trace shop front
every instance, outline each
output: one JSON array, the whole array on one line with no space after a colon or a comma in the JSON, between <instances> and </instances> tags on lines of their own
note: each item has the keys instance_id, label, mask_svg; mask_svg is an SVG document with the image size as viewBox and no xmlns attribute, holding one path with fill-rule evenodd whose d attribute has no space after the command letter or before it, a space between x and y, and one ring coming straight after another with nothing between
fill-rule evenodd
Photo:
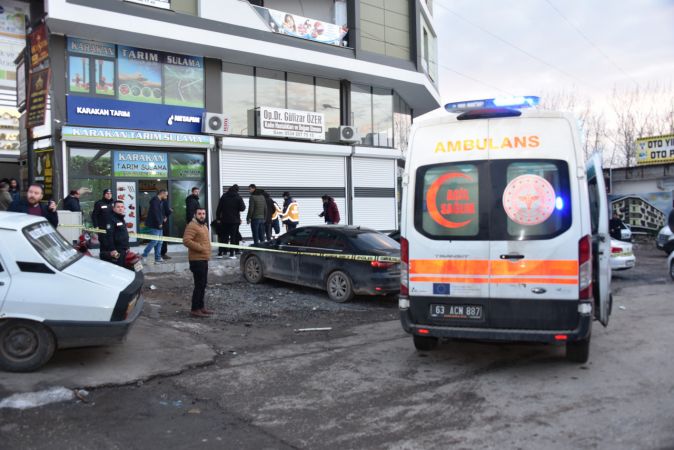
<instances>
[{"instance_id":1,"label":"shop front","mask_svg":"<svg viewBox=\"0 0 674 450\"><path fill-rule=\"evenodd\" d=\"M186 224L185 198L191 194L192 187L201 189L201 205L208 205L207 178L208 150L214 143L209 136L127 130L113 130L67 126L63 128L63 139L66 143L67 190L77 190L80 194L84 224L91 224L91 214L95 202L102 198L104 189L113 189L113 199L122 201L126 204L127 224L130 232L144 232L150 199L160 190L168 190L170 207L173 211L169 218L168 229L171 236L182 236Z\"/></svg>"}]
</instances>

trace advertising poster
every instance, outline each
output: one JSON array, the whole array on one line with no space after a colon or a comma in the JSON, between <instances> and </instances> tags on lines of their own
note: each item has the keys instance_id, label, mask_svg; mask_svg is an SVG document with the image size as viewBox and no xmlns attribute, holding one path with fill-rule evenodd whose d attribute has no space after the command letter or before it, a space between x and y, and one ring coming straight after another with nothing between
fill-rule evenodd
<instances>
[{"instance_id":1,"label":"advertising poster","mask_svg":"<svg viewBox=\"0 0 674 450\"><path fill-rule=\"evenodd\" d=\"M34 166L34 181L43 184L44 188L44 195L45 199L50 198L53 193L53 148L45 148L47 149L34 150L35 159Z\"/></svg>"},{"instance_id":2,"label":"advertising poster","mask_svg":"<svg viewBox=\"0 0 674 450\"><path fill-rule=\"evenodd\" d=\"M121 151L114 151L113 166L113 176L118 177L147 178L168 178L168 153L156 152Z\"/></svg>"},{"instance_id":3,"label":"advertising poster","mask_svg":"<svg viewBox=\"0 0 674 450\"><path fill-rule=\"evenodd\" d=\"M29 90L27 110L27 128L32 128L41 125L45 123L48 90L49 88L50 69L43 69L29 75Z\"/></svg>"},{"instance_id":4,"label":"advertising poster","mask_svg":"<svg viewBox=\"0 0 674 450\"><path fill-rule=\"evenodd\" d=\"M255 8L269 26L273 32L333 45L340 46L348 30L347 26L342 26L330 23L322 22L318 20L263 7L255 6Z\"/></svg>"},{"instance_id":5,"label":"advertising poster","mask_svg":"<svg viewBox=\"0 0 674 450\"><path fill-rule=\"evenodd\" d=\"M77 93L89 93L90 87L90 74L89 57L69 56L68 62L69 64L69 78L69 91Z\"/></svg>"},{"instance_id":6,"label":"advertising poster","mask_svg":"<svg viewBox=\"0 0 674 450\"><path fill-rule=\"evenodd\" d=\"M31 56L31 69L35 69L41 64L48 59L48 47L47 32L45 24L41 23L29 35Z\"/></svg>"},{"instance_id":7,"label":"advertising poster","mask_svg":"<svg viewBox=\"0 0 674 450\"><path fill-rule=\"evenodd\" d=\"M674 134L668 135L642 138L636 140L636 161L637 165L659 164L674 162Z\"/></svg>"},{"instance_id":8,"label":"advertising poster","mask_svg":"<svg viewBox=\"0 0 674 450\"><path fill-rule=\"evenodd\" d=\"M203 154L176 153L172 153L170 157L171 169L172 178L188 178L205 179L205 158Z\"/></svg>"},{"instance_id":9,"label":"advertising poster","mask_svg":"<svg viewBox=\"0 0 674 450\"><path fill-rule=\"evenodd\" d=\"M95 80L96 84L95 89L95 93L99 95L115 96L114 85L114 61L97 59L95 61Z\"/></svg>"},{"instance_id":10,"label":"advertising poster","mask_svg":"<svg viewBox=\"0 0 674 450\"><path fill-rule=\"evenodd\" d=\"M136 183L132 181L117 181L115 191L115 199L124 202L126 214L126 225L129 233L136 233L137 231L136 225L137 221L137 198ZM135 242L137 238L130 238L130 242Z\"/></svg>"},{"instance_id":11,"label":"advertising poster","mask_svg":"<svg viewBox=\"0 0 674 450\"><path fill-rule=\"evenodd\" d=\"M4 0L0 8L0 86L9 88L14 87L16 81L16 77L14 61L26 44L25 39L25 19L29 12L29 4L27 3L9 0Z\"/></svg>"},{"instance_id":12,"label":"advertising poster","mask_svg":"<svg viewBox=\"0 0 674 450\"><path fill-rule=\"evenodd\" d=\"M118 98L121 100L150 103L162 103L162 68L160 52L122 46L118 46Z\"/></svg>"},{"instance_id":13,"label":"advertising poster","mask_svg":"<svg viewBox=\"0 0 674 450\"><path fill-rule=\"evenodd\" d=\"M204 107L204 79L203 58L199 57L165 54L163 70L164 76L164 103L166 104L200 108Z\"/></svg>"}]
</instances>

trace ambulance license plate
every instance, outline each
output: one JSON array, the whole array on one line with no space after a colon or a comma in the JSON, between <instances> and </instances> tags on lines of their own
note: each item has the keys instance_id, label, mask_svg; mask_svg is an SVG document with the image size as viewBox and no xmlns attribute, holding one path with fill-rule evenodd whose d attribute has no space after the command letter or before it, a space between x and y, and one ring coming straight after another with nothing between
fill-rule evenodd
<instances>
[{"instance_id":1,"label":"ambulance license plate","mask_svg":"<svg viewBox=\"0 0 674 450\"><path fill-rule=\"evenodd\" d=\"M483 316L483 309L482 305L459 305L437 304L431 304L430 317L436 319L459 320L481 320Z\"/></svg>"}]
</instances>

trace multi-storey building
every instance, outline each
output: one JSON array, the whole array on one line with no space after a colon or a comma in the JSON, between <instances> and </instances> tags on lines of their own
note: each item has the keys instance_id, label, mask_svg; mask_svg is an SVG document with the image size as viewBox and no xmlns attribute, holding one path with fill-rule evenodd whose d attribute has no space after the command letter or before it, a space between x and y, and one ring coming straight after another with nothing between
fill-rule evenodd
<instances>
[{"instance_id":1,"label":"multi-storey building","mask_svg":"<svg viewBox=\"0 0 674 450\"><path fill-rule=\"evenodd\" d=\"M300 224L320 223L322 193L334 197L346 222L386 230L397 228L397 170L413 118L439 106L435 35L430 0L275 0L255 1L227 0L44 0L43 29L33 5L32 52L26 55L29 92L41 74L50 74L49 93L51 113L42 129L33 127L29 143L31 173L34 177L39 165L53 167L53 194L60 199L71 189L78 189L86 212L105 188L112 188L126 203L135 227L141 227L148 200L156 189L168 189L174 210L171 234L179 234L184 226L184 200L193 186L201 187L211 218L223 190L236 183L245 195L250 182L268 191L279 202L282 191L289 191L300 204ZM36 107L28 106L26 115L40 124L39 98ZM41 33L48 40L48 59L38 49Z\"/></svg>"},{"instance_id":2,"label":"multi-storey building","mask_svg":"<svg viewBox=\"0 0 674 450\"><path fill-rule=\"evenodd\" d=\"M653 232L657 233L665 224L667 217L664 212L639 196L626 196L613 200L611 203L613 213L617 213L621 219L636 231Z\"/></svg>"}]
</instances>

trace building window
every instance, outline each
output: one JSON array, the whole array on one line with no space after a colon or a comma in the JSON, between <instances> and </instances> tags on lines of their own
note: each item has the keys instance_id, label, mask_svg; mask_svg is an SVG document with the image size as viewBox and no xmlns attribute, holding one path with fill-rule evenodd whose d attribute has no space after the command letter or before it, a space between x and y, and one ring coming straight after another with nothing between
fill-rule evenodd
<instances>
[{"instance_id":1,"label":"building window","mask_svg":"<svg viewBox=\"0 0 674 450\"><path fill-rule=\"evenodd\" d=\"M281 108L286 108L286 96L285 73L281 71L258 68L256 70L256 90L255 90L257 106L263 106Z\"/></svg>"},{"instance_id":2,"label":"building window","mask_svg":"<svg viewBox=\"0 0 674 450\"><path fill-rule=\"evenodd\" d=\"M422 65L425 71L434 82L438 82L437 53L437 37L434 35L423 16L421 18L421 39Z\"/></svg>"},{"instance_id":3,"label":"building window","mask_svg":"<svg viewBox=\"0 0 674 450\"><path fill-rule=\"evenodd\" d=\"M372 100L371 87L361 85L351 84L351 98L352 124L356 129L363 145L372 145L372 133L373 129L372 122Z\"/></svg>"},{"instance_id":4,"label":"building window","mask_svg":"<svg viewBox=\"0 0 674 450\"><path fill-rule=\"evenodd\" d=\"M223 112L231 121L230 129L232 135L252 135L254 131L252 124L249 130L248 119L249 111L253 110L255 106L255 80L253 67L227 63L223 63L223 74L222 78L223 96Z\"/></svg>"},{"instance_id":5,"label":"building window","mask_svg":"<svg viewBox=\"0 0 674 450\"><path fill-rule=\"evenodd\" d=\"M314 78L311 76L289 73L287 74L287 108L304 111L315 111L315 95Z\"/></svg>"},{"instance_id":6,"label":"building window","mask_svg":"<svg viewBox=\"0 0 674 450\"><path fill-rule=\"evenodd\" d=\"M332 128L337 128L341 125L340 90L340 81L334 80L316 78L316 112L324 114L325 120L326 140L328 140L329 130Z\"/></svg>"},{"instance_id":7,"label":"building window","mask_svg":"<svg viewBox=\"0 0 674 450\"><path fill-rule=\"evenodd\" d=\"M352 124L357 130L362 145L380 147L393 147L393 92L389 89L374 88L367 86L352 84L351 91Z\"/></svg>"},{"instance_id":8,"label":"building window","mask_svg":"<svg viewBox=\"0 0 674 450\"><path fill-rule=\"evenodd\" d=\"M410 130L412 122L412 111L403 99L398 94L394 94L394 112L393 116L394 130L394 146L404 153L407 151L409 139Z\"/></svg>"}]
</instances>

